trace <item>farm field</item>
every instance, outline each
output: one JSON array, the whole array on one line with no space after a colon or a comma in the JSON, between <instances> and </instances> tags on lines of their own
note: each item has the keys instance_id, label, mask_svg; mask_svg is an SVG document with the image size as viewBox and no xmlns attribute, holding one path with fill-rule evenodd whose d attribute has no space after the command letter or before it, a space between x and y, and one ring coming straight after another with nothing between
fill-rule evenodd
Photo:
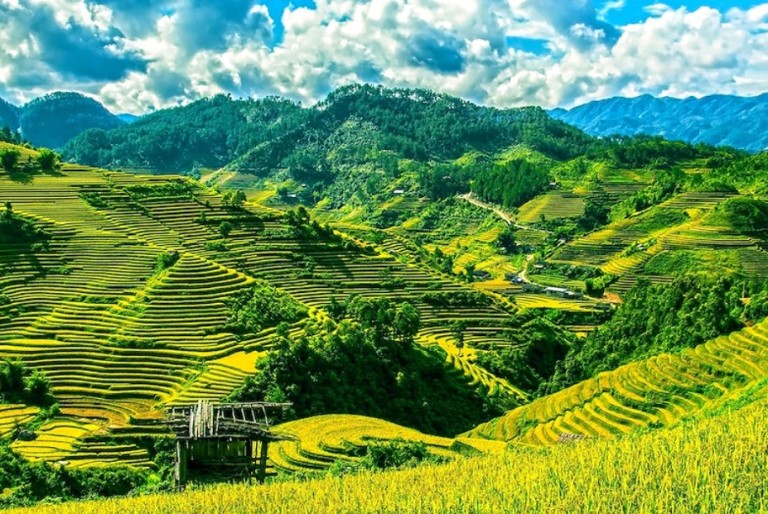
<instances>
[{"instance_id":1,"label":"farm field","mask_svg":"<svg viewBox=\"0 0 768 514\"><path fill-rule=\"evenodd\" d=\"M629 507L636 512L668 511L679 513L724 512L764 512L767 508L763 481L768 465L763 447L768 434L767 407L764 386L751 392L753 396L723 404L705 416L690 419L667 430L623 436L613 440L587 440L541 448L514 446L504 453L469 459L458 458L448 464L393 472L371 473L299 483L277 483L264 486L238 485L218 485L184 493L40 507L33 512L43 514L136 513L159 514L205 512L263 512L308 513L329 511L351 513L398 512L621 512ZM729 451L712 451L724 447ZM33 511L19 509L20 514Z\"/></svg>"},{"instance_id":2,"label":"farm field","mask_svg":"<svg viewBox=\"0 0 768 514\"><path fill-rule=\"evenodd\" d=\"M470 436L540 445L557 443L563 435L571 436L609 438L644 427L670 425L723 399L740 394L749 386L764 379L768 374L768 320L760 324L713 340L678 354L662 354L649 359L631 363L553 394L535 400L471 431Z\"/></svg>"},{"instance_id":3,"label":"farm field","mask_svg":"<svg viewBox=\"0 0 768 514\"><path fill-rule=\"evenodd\" d=\"M275 336L274 327L241 337L222 328L227 322L227 300L259 278L272 283L307 308L308 316L289 327L292 334L300 334L308 321L325 319L324 309L332 298L341 301L350 295L411 301L419 310L423 327L416 340L446 350L446 365L466 375L467 382L517 398L525 397L514 385L497 378L452 348L449 323L459 319L467 325L467 341L489 345L506 344L501 334L516 306L492 295L489 307L439 306L423 302L422 295L428 292L473 292L474 288L424 266L356 245L335 244L294 236L280 212L252 204L245 212L224 208L221 196L181 177L128 175L66 164L59 173L33 175L23 182L0 173L0 200L12 200L14 212L33 221L53 237L45 248L0 248L0 293L10 301L0 308L0 353L44 372L60 405L60 414L37 429L38 441L16 445L17 451L33 460L64 461L83 466L120 463L149 466L147 453L130 440L163 433L162 408L168 405L224 398L257 371L257 361L269 352ZM0 414L0 437L7 437L15 426L35 418L36 409L3 405ZM178 260L166 268L157 269L159 256L173 254ZM232 224L232 231L223 239L217 227L224 222ZM117 447L103 444L108 438L117 439ZM386 278L394 287L382 285Z\"/></svg>"}]
</instances>

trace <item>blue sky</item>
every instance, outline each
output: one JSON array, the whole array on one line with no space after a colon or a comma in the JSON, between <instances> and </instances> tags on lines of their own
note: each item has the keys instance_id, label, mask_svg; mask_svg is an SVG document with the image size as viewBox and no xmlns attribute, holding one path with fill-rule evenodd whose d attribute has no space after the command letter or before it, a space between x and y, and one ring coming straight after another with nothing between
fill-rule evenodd
<instances>
[{"instance_id":1,"label":"blue sky","mask_svg":"<svg viewBox=\"0 0 768 514\"><path fill-rule=\"evenodd\" d=\"M311 105L335 88L353 82L369 82L394 87L424 87L499 107L530 105L569 107L596 99L645 94L680 97L725 94L754 95L768 91L768 2L696 0L643 1L623 0L217 0L0 0L0 96L19 105L51 90L74 90L93 96L115 111L141 113L220 93L238 97L285 96Z\"/></svg>"},{"instance_id":2,"label":"blue sky","mask_svg":"<svg viewBox=\"0 0 768 514\"><path fill-rule=\"evenodd\" d=\"M713 7L723 11L733 8L737 8L748 9L758 4L758 2L745 0L715 1L708 2L704 1L690 1L680 0L660 2L646 2L634 0L625 0L621 8L615 9L608 11L606 18L610 23L618 25L624 25L641 22L649 17L648 6L658 3L662 3L674 9L684 7L690 10L694 10L700 7ZM608 5L614 4L616 2L606 1L598 3L598 10L604 9Z\"/></svg>"}]
</instances>

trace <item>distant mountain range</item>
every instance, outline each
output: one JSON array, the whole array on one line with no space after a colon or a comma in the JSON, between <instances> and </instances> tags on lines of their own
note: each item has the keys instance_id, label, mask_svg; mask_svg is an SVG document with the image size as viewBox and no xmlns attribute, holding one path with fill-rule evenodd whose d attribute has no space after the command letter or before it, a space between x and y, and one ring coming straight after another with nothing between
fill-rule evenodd
<instances>
[{"instance_id":1,"label":"distant mountain range","mask_svg":"<svg viewBox=\"0 0 768 514\"><path fill-rule=\"evenodd\" d=\"M60 148L70 140L87 130L96 128L110 131L134 120L136 118L124 115L118 116L111 113L98 101L78 93L70 92L57 92L36 99L19 108L0 98L0 127L7 126L12 130L21 132L22 137L36 146L55 148Z\"/></svg>"},{"instance_id":2,"label":"distant mountain range","mask_svg":"<svg viewBox=\"0 0 768 514\"><path fill-rule=\"evenodd\" d=\"M588 103L570 110L556 109L549 113L553 117L575 126L594 136L625 135L645 134L662 136L668 139L685 141L691 143L703 143L720 146L729 146L753 152L758 152L768 149L768 93L755 97L741 97L721 95L689 99L658 98L647 95L634 98L615 98Z\"/></svg>"},{"instance_id":3,"label":"distant mountain range","mask_svg":"<svg viewBox=\"0 0 768 514\"><path fill-rule=\"evenodd\" d=\"M593 136L628 135L658 135L672 140L732 147L753 152L768 150L768 93L755 97L743 97L720 95L689 99L659 98L647 95L631 98L613 98L589 103L569 110L557 109L549 111L550 116L576 127ZM7 126L14 130L20 130L22 136L36 146L60 148L83 132L94 128L109 131L135 122L140 118L130 114L112 114L96 100L78 93L56 92L34 100L20 108L0 99L0 127Z\"/></svg>"}]
</instances>

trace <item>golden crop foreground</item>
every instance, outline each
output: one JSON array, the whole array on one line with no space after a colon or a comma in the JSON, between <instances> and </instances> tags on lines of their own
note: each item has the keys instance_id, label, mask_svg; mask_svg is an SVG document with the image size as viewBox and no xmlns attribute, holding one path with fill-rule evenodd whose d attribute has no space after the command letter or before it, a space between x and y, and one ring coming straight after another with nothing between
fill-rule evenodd
<instances>
[{"instance_id":1,"label":"golden crop foreground","mask_svg":"<svg viewBox=\"0 0 768 514\"><path fill-rule=\"evenodd\" d=\"M768 512L765 477L768 470L768 401L763 400L737 412L713 418L683 423L673 428L611 440L598 440L547 447L514 447L503 455L458 460L446 465L431 466L396 472L372 473L300 483L282 483L263 486L221 485L180 494L39 507L33 511L40 514L220 513L382 513L386 512L463 513L531 512L680 513L745 513Z\"/></svg>"}]
</instances>

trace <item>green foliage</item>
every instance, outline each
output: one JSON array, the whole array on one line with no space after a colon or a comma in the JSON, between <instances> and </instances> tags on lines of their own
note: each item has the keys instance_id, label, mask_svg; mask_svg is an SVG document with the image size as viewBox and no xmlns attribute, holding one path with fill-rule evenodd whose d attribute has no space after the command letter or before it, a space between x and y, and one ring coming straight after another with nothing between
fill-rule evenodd
<instances>
[{"instance_id":1,"label":"green foliage","mask_svg":"<svg viewBox=\"0 0 768 514\"><path fill-rule=\"evenodd\" d=\"M50 383L43 373L37 370L30 370L20 361L5 359L0 362L0 403L19 403L50 407L55 403L51 390Z\"/></svg>"},{"instance_id":2,"label":"green foliage","mask_svg":"<svg viewBox=\"0 0 768 514\"><path fill-rule=\"evenodd\" d=\"M157 256L155 268L155 273L159 273L171 267L179 261L180 257L179 252L175 251L169 251L161 254Z\"/></svg>"},{"instance_id":3,"label":"green foliage","mask_svg":"<svg viewBox=\"0 0 768 514\"><path fill-rule=\"evenodd\" d=\"M247 379L244 385L231 397L238 401L264 400L293 402L294 415L298 417L332 413L352 413L382 418L432 433L455 435L470 428L479 421L499 411L479 392L469 387L464 377L458 377L445 366L445 354L439 349L426 350L411 343L420 323L417 310L407 303L396 304L386 299L370 300L354 297L342 303L334 302L327 308L330 314L340 320L332 326L309 326L305 335L295 338L282 337L274 350L259 365L260 373Z\"/></svg>"},{"instance_id":4,"label":"green foliage","mask_svg":"<svg viewBox=\"0 0 768 514\"><path fill-rule=\"evenodd\" d=\"M570 333L558 327L544 317L536 317L524 322L519 328L506 332L511 345L500 349L495 348L477 353L477 363L481 366L497 376L504 378L529 393L536 393L546 381L550 379L555 371L557 363L563 359L575 343L575 337Z\"/></svg>"},{"instance_id":5,"label":"green foliage","mask_svg":"<svg viewBox=\"0 0 768 514\"><path fill-rule=\"evenodd\" d=\"M251 288L241 291L227 302L229 313L226 328L241 333L247 332L254 333L259 332L265 328L275 326L282 322L292 323L306 316L307 312L306 308L286 293L276 288L264 280L257 280Z\"/></svg>"},{"instance_id":6,"label":"green foliage","mask_svg":"<svg viewBox=\"0 0 768 514\"><path fill-rule=\"evenodd\" d=\"M607 224L609 221L609 217L610 211L605 206L588 198L583 215L578 219L578 223L582 230L589 232Z\"/></svg>"},{"instance_id":7,"label":"green foliage","mask_svg":"<svg viewBox=\"0 0 768 514\"><path fill-rule=\"evenodd\" d=\"M632 195L612 208L611 216L614 220L628 217L636 212L640 212L652 206L657 205L674 195L682 191L683 186L687 179L683 171L677 168L670 169L655 170L654 180L653 184Z\"/></svg>"},{"instance_id":8,"label":"green foliage","mask_svg":"<svg viewBox=\"0 0 768 514\"><path fill-rule=\"evenodd\" d=\"M709 216L707 220L707 224L726 226L745 233L761 232L768 231L768 202L754 198L739 197L729 199L718 205L714 213Z\"/></svg>"},{"instance_id":9,"label":"green foliage","mask_svg":"<svg viewBox=\"0 0 768 514\"><path fill-rule=\"evenodd\" d=\"M218 227L219 234L224 238L227 238L230 234L234 228L231 222L225 220L220 223Z\"/></svg>"},{"instance_id":10,"label":"green foliage","mask_svg":"<svg viewBox=\"0 0 768 514\"><path fill-rule=\"evenodd\" d=\"M518 247L516 237L517 229L511 225L506 225L504 229L499 234L496 239L495 244L507 254L514 254L518 252Z\"/></svg>"},{"instance_id":11,"label":"green foliage","mask_svg":"<svg viewBox=\"0 0 768 514\"><path fill-rule=\"evenodd\" d=\"M493 301L488 295L480 292L460 291L454 292L427 292L422 294L420 298L425 303L436 306L447 307L457 307L461 306L480 307L487 307L491 305Z\"/></svg>"},{"instance_id":12,"label":"green foliage","mask_svg":"<svg viewBox=\"0 0 768 514\"><path fill-rule=\"evenodd\" d=\"M88 129L94 129L109 130L120 126L124 123L109 112L99 102L78 93L56 92L34 100L24 106L19 120L25 137L36 146L59 148L76 136Z\"/></svg>"},{"instance_id":13,"label":"green foliage","mask_svg":"<svg viewBox=\"0 0 768 514\"><path fill-rule=\"evenodd\" d=\"M196 186L188 180L182 179L178 179L157 184L141 184L124 187L124 190L135 199L170 197L182 197L191 198L194 194Z\"/></svg>"},{"instance_id":14,"label":"green foliage","mask_svg":"<svg viewBox=\"0 0 768 514\"><path fill-rule=\"evenodd\" d=\"M109 207L106 201L102 198L100 194L93 192L81 192L80 196L87 204L95 208L100 209L105 209Z\"/></svg>"},{"instance_id":15,"label":"green foliage","mask_svg":"<svg viewBox=\"0 0 768 514\"><path fill-rule=\"evenodd\" d=\"M406 441L402 439L395 439L390 441L374 442L366 446L366 453L361 461L360 466L365 469L378 470L397 468L406 468L413 467L426 462L438 463L444 460L430 454L427 447L423 442L411 441Z\"/></svg>"},{"instance_id":16,"label":"green foliage","mask_svg":"<svg viewBox=\"0 0 768 514\"><path fill-rule=\"evenodd\" d=\"M222 206L226 208L230 208L235 210L239 210L243 208L246 200L247 199L245 194L242 190L238 190L235 192L228 191L223 195L222 202Z\"/></svg>"},{"instance_id":17,"label":"green foliage","mask_svg":"<svg viewBox=\"0 0 768 514\"><path fill-rule=\"evenodd\" d=\"M19 245L27 245L38 242L44 242L51 238L44 230L35 227L34 223L15 213L11 202L5 202L4 209L0 214L0 243Z\"/></svg>"},{"instance_id":18,"label":"green foliage","mask_svg":"<svg viewBox=\"0 0 768 514\"><path fill-rule=\"evenodd\" d=\"M0 151L0 164L4 170L9 171L13 171L18 163L21 155L19 151L15 149L4 149Z\"/></svg>"},{"instance_id":19,"label":"green foliage","mask_svg":"<svg viewBox=\"0 0 768 514\"><path fill-rule=\"evenodd\" d=\"M616 137L608 140L610 144L606 151L607 155L618 166L628 168L641 168L647 166L652 166L656 168L664 168L669 166L673 161L686 160L713 153L710 147L695 147L681 141L668 141L660 137L650 136L636 136L631 138Z\"/></svg>"},{"instance_id":20,"label":"green foliage","mask_svg":"<svg viewBox=\"0 0 768 514\"><path fill-rule=\"evenodd\" d=\"M53 171L57 169L59 165L60 161L60 156L55 152L47 148L41 148L36 158L36 161L41 170L46 171Z\"/></svg>"},{"instance_id":21,"label":"green foliage","mask_svg":"<svg viewBox=\"0 0 768 514\"><path fill-rule=\"evenodd\" d=\"M583 344L572 347L565 359L560 363L554 377L546 389L553 392L624 364L666 352L675 352L698 345L716 337L742 328L746 322L756 321L764 311L764 300L768 285L765 281L721 277L714 279L701 276L681 276L670 284L653 284L642 280L624 297L624 301L612 319L587 337ZM748 306L741 300L744 295L755 297L754 307Z\"/></svg>"},{"instance_id":22,"label":"green foliage","mask_svg":"<svg viewBox=\"0 0 768 514\"><path fill-rule=\"evenodd\" d=\"M234 100L229 96L221 95L197 101L187 106L160 111L143 117L131 124L109 131L97 129L87 131L70 141L62 150L65 159L73 159L77 162L101 167L146 168L159 172L191 171L200 168L218 169L266 141L279 138L305 121L303 112L297 104L284 99L268 98L257 100Z\"/></svg>"},{"instance_id":23,"label":"green foliage","mask_svg":"<svg viewBox=\"0 0 768 514\"><path fill-rule=\"evenodd\" d=\"M75 469L43 463L30 463L19 456L4 444L0 444L0 490L5 491L0 497L0 507L29 506L46 499L72 500L110 496L125 495L140 488L146 483L148 471L127 467L114 467L104 468L98 467Z\"/></svg>"},{"instance_id":24,"label":"green foliage","mask_svg":"<svg viewBox=\"0 0 768 514\"><path fill-rule=\"evenodd\" d=\"M587 295L599 298L603 297L608 286L615 281L617 277L609 274L594 278L590 278L585 281L585 291Z\"/></svg>"},{"instance_id":25,"label":"green foliage","mask_svg":"<svg viewBox=\"0 0 768 514\"><path fill-rule=\"evenodd\" d=\"M515 160L489 167L483 166L474 174L474 179L472 183L472 190L481 198L487 201L501 205L509 209L518 207L530 200L545 190L550 182L550 177L547 169L524 160Z\"/></svg>"}]
</instances>

